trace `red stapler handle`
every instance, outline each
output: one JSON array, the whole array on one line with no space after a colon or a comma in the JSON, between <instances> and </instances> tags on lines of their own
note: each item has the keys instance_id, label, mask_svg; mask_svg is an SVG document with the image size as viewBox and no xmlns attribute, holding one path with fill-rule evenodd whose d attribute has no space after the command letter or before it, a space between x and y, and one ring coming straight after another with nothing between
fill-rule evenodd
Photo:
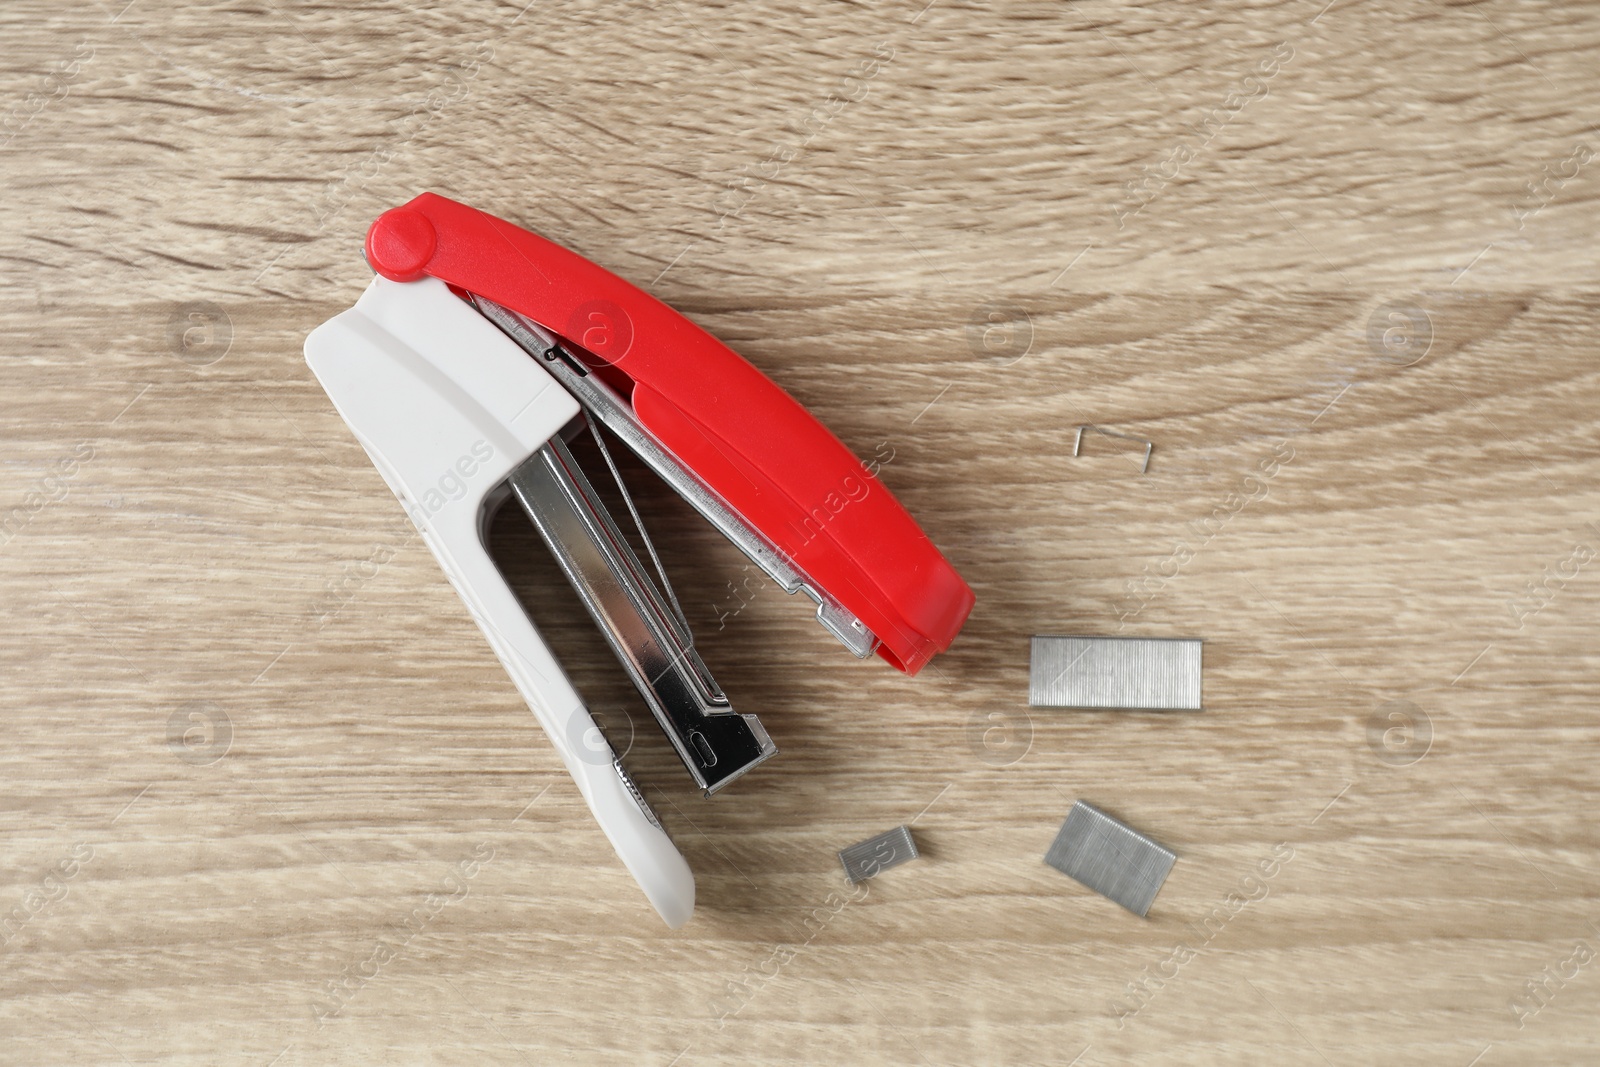
<instances>
[{"instance_id":1,"label":"red stapler handle","mask_svg":"<svg viewBox=\"0 0 1600 1067\"><path fill-rule=\"evenodd\" d=\"M874 632L882 658L911 675L951 643L975 604L971 589L897 501L832 434L784 391L725 345L655 298L582 257L517 226L436 194L426 193L374 220L366 240L367 262L381 275L401 283L431 276L520 313L598 358L625 378L636 418L738 513Z\"/></svg>"}]
</instances>

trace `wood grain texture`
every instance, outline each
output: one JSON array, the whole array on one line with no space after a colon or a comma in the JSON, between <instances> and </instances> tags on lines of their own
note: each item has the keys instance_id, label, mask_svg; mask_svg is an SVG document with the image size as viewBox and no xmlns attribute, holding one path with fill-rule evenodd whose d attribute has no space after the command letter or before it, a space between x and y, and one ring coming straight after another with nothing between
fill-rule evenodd
<instances>
[{"instance_id":1,"label":"wood grain texture","mask_svg":"<svg viewBox=\"0 0 1600 1067\"><path fill-rule=\"evenodd\" d=\"M1600 833L1595 829L1600 582L1600 257L1596 251L1600 7L1543 3L901 4L328 4L245 0L203 7L26 0L4 7L0 72L0 590L0 1063L307 1064L1582 1064L1600 1060ZM649 910L451 589L303 363L301 340L366 284L359 239L372 216L425 188L464 200L563 242L674 303L790 389L861 455L890 455L881 475L975 586L979 605L956 647L915 680L847 657L796 602L748 579L741 557L635 465L628 467L713 671L740 709L759 712L782 754L711 803L699 799L520 521L499 521L495 549L615 739L638 727L629 761L699 877L697 918L673 933ZM1207 642L1203 714L1080 713L1026 708L1027 636L1042 632L1202 636ZM1040 861L1075 798L1122 817L1181 857L1146 922L1084 891ZM924 856L849 893L835 850L910 821ZM1088 422L1155 441L1148 474L1131 442L1072 433Z\"/></svg>"}]
</instances>

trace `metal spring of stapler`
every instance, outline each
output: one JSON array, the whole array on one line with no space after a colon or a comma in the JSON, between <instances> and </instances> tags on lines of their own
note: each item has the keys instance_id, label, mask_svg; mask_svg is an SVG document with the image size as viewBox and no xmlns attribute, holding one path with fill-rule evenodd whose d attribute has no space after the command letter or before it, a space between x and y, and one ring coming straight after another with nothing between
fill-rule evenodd
<instances>
[{"instance_id":1,"label":"metal spring of stapler","mask_svg":"<svg viewBox=\"0 0 1600 1067\"><path fill-rule=\"evenodd\" d=\"M777 752L757 715L736 712L694 648L692 632L605 441L608 433L631 450L786 591L806 593L821 624L859 658L874 652L910 675L949 645L972 609L973 593L886 488L801 406L737 355L665 305L578 255L494 217L434 194L424 194L374 221L364 251L377 275L356 305L313 330L305 345L307 362L419 530L553 744L620 857L668 924L677 927L693 914L694 877L631 777L599 733L592 717L484 547L493 513L509 498L518 501L702 792L710 796ZM574 457L568 442L591 432L653 563L658 586Z\"/></svg>"}]
</instances>

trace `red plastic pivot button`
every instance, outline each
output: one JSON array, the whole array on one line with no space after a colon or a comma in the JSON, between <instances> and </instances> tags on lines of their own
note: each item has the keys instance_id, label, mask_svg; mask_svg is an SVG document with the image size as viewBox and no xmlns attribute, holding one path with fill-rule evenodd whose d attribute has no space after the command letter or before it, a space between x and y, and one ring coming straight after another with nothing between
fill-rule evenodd
<instances>
[{"instance_id":1,"label":"red plastic pivot button","mask_svg":"<svg viewBox=\"0 0 1600 1067\"><path fill-rule=\"evenodd\" d=\"M403 206L384 213L369 228L365 245L366 258L372 270L398 283L416 281L427 275L427 267L437 248L437 233L431 220L419 211Z\"/></svg>"}]
</instances>

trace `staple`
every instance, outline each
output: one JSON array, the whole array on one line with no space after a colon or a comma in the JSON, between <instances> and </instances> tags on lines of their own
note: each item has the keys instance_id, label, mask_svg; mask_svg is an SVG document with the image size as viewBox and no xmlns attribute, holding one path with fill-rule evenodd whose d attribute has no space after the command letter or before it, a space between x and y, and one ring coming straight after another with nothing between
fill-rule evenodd
<instances>
[{"instance_id":1,"label":"staple","mask_svg":"<svg viewBox=\"0 0 1600 1067\"><path fill-rule=\"evenodd\" d=\"M1198 639L1035 635L1031 638L1029 692L1029 706L1090 709L1202 711L1202 641Z\"/></svg>"},{"instance_id":2,"label":"staple","mask_svg":"<svg viewBox=\"0 0 1600 1067\"><path fill-rule=\"evenodd\" d=\"M1174 852L1080 799L1074 804L1043 860L1081 884L1145 918L1176 859Z\"/></svg>"},{"instance_id":3,"label":"staple","mask_svg":"<svg viewBox=\"0 0 1600 1067\"><path fill-rule=\"evenodd\" d=\"M1146 439L1106 429L1090 424L1084 424L1077 427L1073 455L1075 459L1080 455L1082 438L1085 430L1093 430L1105 436L1141 443L1145 445L1145 452L1141 468L1141 473L1147 473L1153 448L1153 442Z\"/></svg>"},{"instance_id":4,"label":"staple","mask_svg":"<svg viewBox=\"0 0 1600 1067\"><path fill-rule=\"evenodd\" d=\"M861 882L887 869L918 858L919 854L908 826L902 825L841 850L838 855L848 879L853 884Z\"/></svg>"}]
</instances>

